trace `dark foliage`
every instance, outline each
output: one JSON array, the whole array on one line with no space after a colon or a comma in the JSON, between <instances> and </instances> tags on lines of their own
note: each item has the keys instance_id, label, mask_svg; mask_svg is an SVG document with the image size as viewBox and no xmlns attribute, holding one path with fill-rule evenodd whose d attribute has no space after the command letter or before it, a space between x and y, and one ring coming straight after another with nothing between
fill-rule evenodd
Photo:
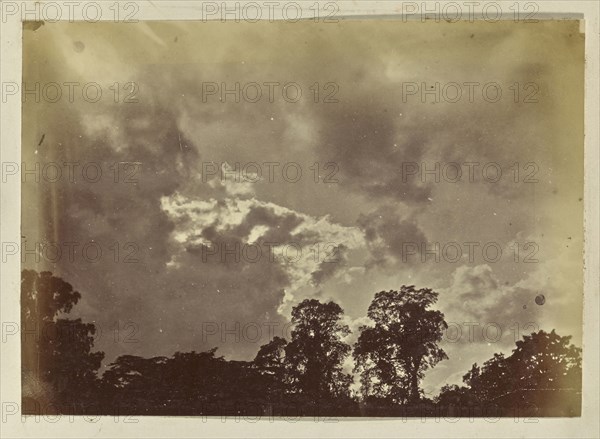
<instances>
[{"instance_id":1,"label":"dark foliage","mask_svg":"<svg viewBox=\"0 0 600 439\"><path fill-rule=\"evenodd\" d=\"M253 361L229 361L216 354L217 348L204 352L177 352L171 357L144 358L124 354L108 365L101 379L96 375L105 354L92 351L96 327L92 324L64 318L82 296L69 284L47 272L23 270L21 283L22 326L23 414L181 415L259 418L280 417L291 419L306 417L323 420L329 417L366 416L420 417L429 416L578 416L581 409L581 350L570 343L570 338L542 331L524 336L508 358L499 353L479 367L476 363L464 376L465 386L445 385L434 401L423 398L419 383L425 371L447 357L438 344L446 325L443 314L429 308L437 301L437 292L403 285L399 291L383 291L376 294L368 310L373 326L362 326L353 354L361 382L361 397L351 394L352 376L344 371L343 364L353 349L343 340L351 331L343 322L343 310L338 304L307 299L293 308L291 341L276 337L261 347Z\"/></svg>"},{"instance_id":2,"label":"dark foliage","mask_svg":"<svg viewBox=\"0 0 600 439\"><path fill-rule=\"evenodd\" d=\"M21 291L22 358L22 383L24 396L35 395L38 404L46 408L64 404L84 404L92 399L97 390L98 380L96 373L104 356L103 352L92 352L95 331L95 325L83 323L80 319L72 320L58 317L69 312L81 296L71 285L47 272L36 273L30 270L24 270L22 274Z\"/></svg>"},{"instance_id":3,"label":"dark foliage","mask_svg":"<svg viewBox=\"0 0 600 439\"><path fill-rule=\"evenodd\" d=\"M356 363L355 371L360 372L362 397L367 400L372 397L387 400L393 403L418 403L421 399L421 391L418 385L425 371L447 357L444 351L438 346L447 325L441 312L429 309L437 300L437 293L429 289L416 289L412 286L404 286L398 291L382 291L376 294L368 310L368 316L376 325L360 327L361 333L354 350L354 356Z\"/></svg>"}]
</instances>

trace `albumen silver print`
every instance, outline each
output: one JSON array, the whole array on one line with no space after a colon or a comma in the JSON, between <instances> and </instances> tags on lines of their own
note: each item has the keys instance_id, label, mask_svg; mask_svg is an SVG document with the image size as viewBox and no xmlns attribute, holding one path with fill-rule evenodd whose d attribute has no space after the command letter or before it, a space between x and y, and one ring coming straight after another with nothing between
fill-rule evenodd
<instances>
[{"instance_id":1,"label":"albumen silver print","mask_svg":"<svg viewBox=\"0 0 600 439\"><path fill-rule=\"evenodd\" d=\"M512 420L515 428L528 422L580 419L585 401L584 360L591 346L584 344L584 145L586 36L583 19L534 19L533 3L500 4L508 19L492 20L490 7L482 17L452 19L447 4L417 20L404 16L346 17L335 1L311 8L296 1L274 6L284 17L270 20L268 8L246 2L226 7L219 2L192 2L195 20L142 19L138 2L115 2L108 20L51 20L49 4L40 3L47 16L22 23L22 82L2 82L3 99L21 99L21 160L2 160L2 180L20 186L20 241L2 240L2 260L16 260L20 268L20 320L2 331L19 339L21 376L18 412L27 417L185 418L239 422L366 422L370 419L438 424L438 428L452 429L445 420ZM398 2L398 13L421 14L417 2Z\"/></svg>"}]
</instances>

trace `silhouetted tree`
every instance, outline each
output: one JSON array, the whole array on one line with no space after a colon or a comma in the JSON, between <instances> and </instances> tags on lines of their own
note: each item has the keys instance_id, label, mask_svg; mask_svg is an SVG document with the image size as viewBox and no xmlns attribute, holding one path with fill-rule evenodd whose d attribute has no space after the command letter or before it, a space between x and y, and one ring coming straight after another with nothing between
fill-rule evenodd
<instances>
[{"instance_id":1,"label":"silhouetted tree","mask_svg":"<svg viewBox=\"0 0 600 439\"><path fill-rule=\"evenodd\" d=\"M334 302L322 303L314 299L306 299L292 309L292 322L294 326L291 335L291 341L285 348L285 357L289 373L291 390L295 393L307 396L316 400L324 400L336 398L349 398L350 394L349 388L352 382L351 375L344 373L342 367L343 363L352 348L341 339L351 333L348 326L340 323L343 313L342 308Z\"/></svg>"},{"instance_id":2,"label":"silhouetted tree","mask_svg":"<svg viewBox=\"0 0 600 439\"><path fill-rule=\"evenodd\" d=\"M53 322L59 313L69 313L73 307L78 302L81 297L80 293L73 290L72 285L57 277L53 276L51 272L44 272L38 273L33 270L23 270L21 280L21 317L23 322L32 323L32 327L39 329L35 324L46 322Z\"/></svg>"},{"instance_id":3,"label":"silhouetted tree","mask_svg":"<svg viewBox=\"0 0 600 439\"><path fill-rule=\"evenodd\" d=\"M351 331L342 321L343 311L337 303L306 299L292 309L293 329L290 342L278 336L261 347L252 362L228 360L216 355L217 347L204 352L177 352L171 357L144 358L130 355L121 356L108 366L100 382L96 375L104 354L92 351L96 327L79 319L70 320L61 317L76 305L81 296L70 284L48 272L23 270L21 286L22 318L23 401L39 403L67 403L97 407L97 414L111 414L116 406L123 414L220 415L289 415L287 408L291 405L305 416L358 414L359 407L351 395L352 376L344 372L343 365L352 349L343 340ZM462 377L466 386L445 385L434 402L422 397L419 385L425 371L447 357L439 346L446 324L442 312L430 309L439 295L430 289L417 289L413 286L402 286L400 291L383 291L376 294L368 310L372 326L362 326L353 352L356 372L360 372L363 401L385 401L383 413L375 403L360 406L361 413L396 415L399 409L425 408L427 414L439 409L451 416L472 416L486 416L485 403L498 408L502 414L525 403L534 408L529 413L557 416L574 416L580 413L581 369L581 350L570 343L571 337L541 331L522 337L509 357L499 352L480 366L476 364ZM37 413L24 407L23 413ZM411 404L395 407L389 403Z\"/></svg>"},{"instance_id":4,"label":"silhouetted tree","mask_svg":"<svg viewBox=\"0 0 600 439\"><path fill-rule=\"evenodd\" d=\"M374 326L362 326L353 354L356 362L355 371L361 373L361 391L365 400L372 398L383 398L397 403L416 402L422 398L419 383L425 371L447 357L445 353L438 345L447 326L442 312L427 309L437 301L438 294L430 289L417 289L413 286L402 286L400 291L382 291L376 294L368 310L368 317L374 322Z\"/></svg>"},{"instance_id":5,"label":"silhouetted tree","mask_svg":"<svg viewBox=\"0 0 600 439\"><path fill-rule=\"evenodd\" d=\"M516 346L511 355L505 358L504 354L495 354L493 358L485 362L481 368L475 363L470 371L462 378L479 400L490 401L512 392L524 390L565 389L581 390L581 350L570 343L571 336L559 336L554 330L549 333L541 331L524 336L523 340L517 341Z\"/></svg>"},{"instance_id":6,"label":"silhouetted tree","mask_svg":"<svg viewBox=\"0 0 600 439\"><path fill-rule=\"evenodd\" d=\"M476 364L463 376L464 383L468 385L473 395L480 401L490 401L499 396L510 392L514 387L514 376L511 371L510 364L502 353L496 353L492 358L484 362L481 368Z\"/></svg>"},{"instance_id":7,"label":"silhouetted tree","mask_svg":"<svg viewBox=\"0 0 600 439\"><path fill-rule=\"evenodd\" d=\"M516 346L509 360L512 364L512 368L517 370L515 385L522 388L566 388L581 389L582 366L581 349L570 343L572 336L560 336L553 330L549 333L542 331L524 336L522 341L517 341Z\"/></svg>"},{"instance_id":8,"label":"silhouetted tree","mask_svg":"<svg viewBox=\"0 0 600 439\"><path fill-rule=\"evenodd\" d=\"M271 399L281 399L285 391L285 387L287 382L285 356L285 349L287 345L287 341L280 337L276 336L268 343L261 346L253 362L261 378L261 384L264 393Z\"/></svg>"},{"instance_id":9,"label":"silhouetted tree","mask_svg":"<svg viewBox=\"0 0 600 439\"><path fill-rule=\"evenodd\" d=\"M167 367L168 371L165 379L173 385L174 389L179 389L180 396L189 398L202 399L216 398L223 389L226 384L226 377L223 376L222 369L225 363L224 357L216 356L217 348L213 348L208 351L199 353L193 351L189 353L176 352L171 360L169 360Z\"/></svg>"},{"instance_id":10,"label":"silhouetted tree","mask_svg":"<svg viewBox=\"0 0 600 439\"><path fill-rule=\"evenodd\" d=\"M186 353L176 352L171 358L163 357L145 358L128 355L121 356L108 366L102 377L102 388L110 406L118 405L133 412L153 414L158 413L167 407L180 413L193 413L200 410L208 401L214 402L224 396L230 397L240 390L239 382L241 381L239 370L231 370L236 366L228 364L223 358L215 355L216 347L208 351L199 353L193 351Z\"/></svg>"},{"instance_id":11,"label":"silhouetted tree","mask_svg":"<svg viewBox=\"0 0 600 439\"><path fill-rule=\"evenodd\" d=\"M442 387L438 396L434 399L437 404L444 405L450 405L465 406L471 402L472 397L470 392L468 388L463 386L453 385L449 385L447 384Z\"/></svg>"},{"instance_id":12,"label":"silhouetted tree","mask_svg":"<svg viewBox=\"0 0 600 439\"><path fill-rule=\"evenodd\" d=\"M493 415L498 413L488 410L487 411L479 404L479 400L476 398L468 387L455 385L444 385L441 389L439 394L434 399L434 403L437 405L436 416L448 416L452 417L461 416L481 416L483 414Z\"/></svg>"},{"instance_id":13,"label":"silhouetted tree","mask_svg":"<svg viewBox=\"0 0 600 439\"><path fill-rule=\"evenodd\" d=\"M70 284L48 272L38 273L32 270L23 270L21 282L22 365L24 391L22 396L27 397L27 392L37 393L35 388L42 388L43 404L56 403L77 403L86 401L96 389L98 381L96 373L104 356L103 352L92 352L96 330L95 325L83 323L81 319L73 320L58 318L61 314L69 312L82 296ZM45 389L44 384L50 384L50 390Z\"/></svg>"},{"instance_id":14,"label":"silhouetted tree","mask_svg":"<svg viewBox=\"0 0 600 439\"><path fill-rule=\"evenodd\" d=\"M112 363L107 368L102 377L102 381L105 389L120 392L129 396L139 396L143 395L148 396L154 392L161 389L163 386L168 359L165 357L144 358L130 355L124 355L119 357Z\"/></svg>"}]
</instances>

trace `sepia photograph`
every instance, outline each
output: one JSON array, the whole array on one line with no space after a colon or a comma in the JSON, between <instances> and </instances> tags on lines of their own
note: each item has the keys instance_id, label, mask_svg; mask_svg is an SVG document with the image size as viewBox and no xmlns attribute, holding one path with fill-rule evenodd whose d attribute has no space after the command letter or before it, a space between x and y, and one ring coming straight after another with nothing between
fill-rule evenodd
<instances>
[{"instance_id":1,"label":"sepia photograph","mask_svg":"<svg viewBox=\"0 0 600 439\"><path fill-rule=\"evenodd\" d=\"M22 81L2 83L2 98L20 105L20 160L2 159L2 181L19 187L20 240L2 239L2 259L19 265L20 285L10 284L21 318L3 325L2 336L19 344L20 400L3 406L3 419L112 418L116 419L179 418L237 423L308 422L319 424L373 419L437 424L448 430L456 420L511 420L513 428L543 419L581 419L587 386L597 392L598 382L586 382L584 359L599 349L584 342L584 311L588 300L585 291L585 167L586 37L583 18L539 18L522 2L518 12L502 1L499 20L490 9L481 16L452 18L447 8L417 16L419 3L398 1L398 16L345 16L334 1L311 7L290 1L276 7L283 19L273 19L262 3L189 2L190 20L141 19L138 2L116 2L107 9L114 19L94 20L94 8L83 8L84 20L51 19L49 4L41 3L39 19L22 21ZM6 7L2 15L21 13Z\"/></svg>"}]
</instances>

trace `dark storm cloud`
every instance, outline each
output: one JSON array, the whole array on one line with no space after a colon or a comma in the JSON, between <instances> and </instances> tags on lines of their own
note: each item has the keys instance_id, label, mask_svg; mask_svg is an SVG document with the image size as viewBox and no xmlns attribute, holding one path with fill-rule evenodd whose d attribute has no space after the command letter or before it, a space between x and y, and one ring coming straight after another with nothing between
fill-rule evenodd
<instances>
[{"instance_id":1,"label":"dark storm cloud","mask_svg":"<svg viewBox=\"0 0 600 439\"><path fill-rule=\"evenodd\" d=\"M346 268L348 264L348 248L342 244L336 246L332 244L325 250L327 252L316 271L312 272L312 280L315 286L319 286L320 285L340 271Z\"/></svg>"},{"instance_id":2,"label":"dark storm cloud","mask_svg":"<svg viewBox=\"0 0 600 439\"><path fill-rule=\"evenodd\" d=\"M291 282L282 267L264 258L256 263L227 263L204 261L194 251L193 243L181 254L169 235L178 225L162 208L161 197L173 195L177 190L192 192L199 197L226 194L221 186L215 188L200 180L200 152L204 139L190 139L178 128L180 107L169 103L173 95L166 93L145 93L144 105L112 105L102 102L97 105L89 105L79 114L73 112L74 107L59 108L43 122L51 125L54 118L59 131L47 126L49 151L47 159L57 162L76 161L99 164L105 174L99 182L73 184L65 179L51 187L40 200L49 213L55 205L55 221L43 223L48 236L57 236L59 241L93 242L103 249L103 256L93 263L84 260L77 250L74 263L63 259L51 269L75 284L85 297L80 310L84 317L92 316L101 329L113 328L116 322L134 321L138 329L138 344L113 344L110 336L98 338L96 348L107 352L107 361L124 352L144 355L169 354L178 349L206 349L221 343L220 339L203 340L202 324L227 322L229 328L237 322L263 322L278 318L277 310L283 299L283 290ZM299 221L292 213L279 218L257 208L256 221L270 225L271 237L284 239ZM115 183L110 165L139 162L134 184L125 183L122 177ZM202 235L222 244L240 245L244 236L227 235L206 227ZM253 354L258 346L247 343L227 351L238 358ZM148 75L145 86L156 84L165 77ZM179 265L166 268L175 253L179 256ZM202 120L216 120L202 113ZM280 232L276 227L279 223L283 226ZM124 263L127 256L132 263Z\"/></svg>"},{"instance_id":3,"label":"dark storm cloud","mask_svg":"<svg viewBox=\"0 0 600 439\"><path fill-rule=\"evenodd\" d=\"M218 339L202 340L202 323L286 321L291 307L307 296L339 301L353 321L363 316L373 289L395 288L415 273L423 286L440 285L440 306L452 320L544 320L564 323L561 312L581 307L570 295L581 286L572 282L581 272L577 262L565 268L565 261L578 261L577 248L550 247L556 258L527 271L497 264L492 270L441 263L429 271L401 262L404 242L498 239L504 246L520 231L526 238L558 229L576 237L581 226L577 216L560 216L547 194L560 187L559 200L581 194L575 145L579 129L564 116L578 111L573 82L564 83L554 66L573 68L564 77L578 77L574 61L583 53L578 44L543 24L536 28L507 23L469 24L348 23L336 25L236 24L226 28L217 23L141 23L137 26L98 25L93 37L84 25L48 25L25 37L24 78L28 81L103 81L105 91L113 82L137 81L139 104L111 104L111 95L98 103L24 105L24 157L31 159L40 138L45 135L38 157L53 161L141 162L138 184L113 183L111 171L97 184L24 185L24 221L24 235L49 239L99 243L104 250L120 242L120 263L108 251L98 263L64 261L50 268L70 281L84 296L74 312L104 328L133 319L139 325L139 344L113 344L108 336L100 339L95 347L106 352L108 362L121 352L149 356L220 346L222 353L239 358L252 358L259 344L223 343ZM208 182L202 179L204 161L217 163L293 161L303 164L335 162L339 169L336 186L315 185L307 178L295 185L231 183L217 176ZM503 164L538 162L541 185L524 187L507 178L495 184L437 184L404 174L403 164L449 162L494 161ZM266 257L255 263L201 259L209 241L232 246L246 244L250 238L310 246L316 243L335 243L342 260L336 264L302 259L293 264L271 263ZM506 92L501 102L422 103L419 96L403 103L401 82L498 81ZM220 102L217 95L203 101L202 82L228 83L298 82L305 92L302 102ZM539 105L514 104L507 86L530 81L541 84ZM315 83L337 82L339 103L313 103L309 87ZM549 282L549 272L555 285L544 308L529 306L531 295ZM127 243L135 243L137 264L123 264ZM85 51L73 52L73 41L85 43ZM385 270L364 270L365 264ZM536 281L518 284L530 275ZM576 202L564 211L576 212Z\"/></svg>"},{"instance_id":4,"label":"dark storm cloud","mask_svg":"<svg viewBox=\"0 0 600 439\"><path fill-rule=\"evenodd\" d=\"M60 274L78 286L83 293L88 306L93 309L99 326L105 329L114 326L115 321L134 321L140 328L140 343L132 348L146 353L155 346L158 322L154 303L161 300L165 286L171 282L164 278L164 266L169 261L171 248L167 237L174 226L161 209L160 197L171 193L181 185L181 177L187 163L193 163L194 151L181 152L177 146L177 132L173 116L161 111L160 117L149 113L142 116L153 118L153 123L144 130L137 130L134 124L124 122L121 128L122 136L130 145L120 151L104 136L79 136L83 129L76 126L64 127L61 133L54 135L52 141L70 144L72 151L87 162L99 163L106 174L98 183L67 184L57 190L66 195L60 202L56 232L61 241L74 241L82 244L94 241L104 252L97 262L91 263L76 254L74 263L62 260L57 268ZM115 183L108 167L122 162L137 162L141 164L136 176L138 183L128 184L121 179ZM112 355L133 346L110 344L110 336L99 339L97 347ZM67 156L54 155L54 161L68 160ZM85 147L84 155L76 152Z\"/></svg>"},{"instance_id":5,"label":"dark storm cloud","mask_svg":"<svg viewBox=\"0 0 600 439\"><path fill-rule=\"evenodd\" d=\"M390 198L408 202L424 202L431 194L431 185L424 185L417 179L406 179L403 175L403 163L419 163L426 147L427 135L423 127L398 126L400 118L396 105L383 95L379 96L361 92L351 95L347 95L343 105L331 105L318 116L318 125L319 147L324 160L336 163L340 169L342 182L348 186L364 192L369 196ZM409 139L405 139L397 134L403 129L412 133Z\"/></svg>"},{"instance_id":6,"label":"dark storm cloud","mask_svg":"<svg viewBox=\"0 0 600 439\"><path fill-rule=\"evenodd\" d=\"M425 234L414 221L403 218L395 208L385 206L366 215L360 215L357 221L360 229L364 231L368 249L371 255L371 259L366 266L384 268L418 260L413 257L407 258L406 253L409 246L421 249L421 243L427 242Z\"/></svg>"}]
</instances>

